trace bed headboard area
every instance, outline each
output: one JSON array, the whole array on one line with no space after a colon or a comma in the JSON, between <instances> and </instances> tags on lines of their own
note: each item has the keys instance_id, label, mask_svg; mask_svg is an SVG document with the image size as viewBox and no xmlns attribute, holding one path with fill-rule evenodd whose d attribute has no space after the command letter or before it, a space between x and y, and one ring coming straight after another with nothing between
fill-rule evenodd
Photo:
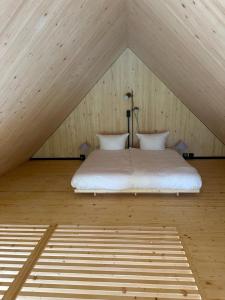
<instances>
[{"instance_id":1,"label":"bed headboard area","mask_svg":"<svg viewBox=\"0 0 225 300\"><path fill-rule=\"evenodd\" d=\"M110 68L63 123L33 157L75 157L80 155L80 150L79 148L82 143L87 143L91 145L92 149L98 147L97 133L112 133L127 132L127 123L126 112L129 107L129 103L124 100L124 95L129 91L134 90L134 105L139 107L139 132L148 132L169 130L170 134L167 145L171 146L180 140L184 141L188 146L188 152L192 152L198 156L225 156L225 145L193 114L182 102L178 95L175 96L157 77L131 50L127 49ZM137 123L134 121L134 133L138 132ZM133 141L137 144L137 138Z\"/></svg>"}]
</instances>

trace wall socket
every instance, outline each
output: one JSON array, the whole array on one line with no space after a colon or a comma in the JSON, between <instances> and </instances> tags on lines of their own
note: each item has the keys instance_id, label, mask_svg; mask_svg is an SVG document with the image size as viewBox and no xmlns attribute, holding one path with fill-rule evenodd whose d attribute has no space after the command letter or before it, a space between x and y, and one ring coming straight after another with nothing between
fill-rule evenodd
<instances>
[{"instance_id":1,"label":"wall socket","mask_svg":"<svg viewBox=\"0 0 225 300\"><path fill-rule=\"evenodd\" d=\"M190 159L194 158L194 153L183 153L183 157L186 159Z\"/></svg>"}]
</instances>

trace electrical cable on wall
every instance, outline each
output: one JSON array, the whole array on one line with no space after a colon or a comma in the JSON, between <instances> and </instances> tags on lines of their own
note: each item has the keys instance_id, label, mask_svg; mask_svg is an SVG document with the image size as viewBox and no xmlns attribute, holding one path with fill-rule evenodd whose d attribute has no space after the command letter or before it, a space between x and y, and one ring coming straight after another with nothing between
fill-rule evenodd
<instances>
[{"instance_id":1,"label":"electrical cable on wall","mask_svg":"<svg viewBox=\"0 0 225 300\"><path fill-rule=\"evenodd\" d=\"M134 115L136 123L136 130L138 133L140 128L139 125L139 108L138 107L134 107Z\"/></svg>"},{"instance_id":2,"label":"electrical cable on wall","mask_svg":"<svg viewBox=\"0 0 225 300\"><path fill-rule=\"evenodd\" d=\"M128 133L130 133L130 124L129 126L130 118L130 113L128 113L129 112L131 112L131 147L135 146L134 145L134 118L135 118L137 125L137 129L139 132L139 124L138 115L139 107L135 107L134 104L134 94L132 89L131 92L127 92L124 96L124 100L131 100L131 109L128 111L127 111L128 125ZM128 149L130 145L129 142L129 138L128 140Z\"/></svg>"}]
</instances>

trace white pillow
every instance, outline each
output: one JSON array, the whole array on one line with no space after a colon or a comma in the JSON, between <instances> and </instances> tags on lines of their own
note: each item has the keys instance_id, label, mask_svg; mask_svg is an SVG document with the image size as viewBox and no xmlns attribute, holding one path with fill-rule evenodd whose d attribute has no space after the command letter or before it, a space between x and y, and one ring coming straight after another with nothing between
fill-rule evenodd
<instances>
[{"instance_id":1,"label":"white pillow","mask_svg":"<svg viewBox=\"0 0 225 300\"><path fill-rule=\"evenodd\" d=\"M129 134L127 132L126 134L110 135L105 135L97 134L98 139L99 137L100 145L100 149L103 150L121 150L125 149L125 146L127 138Z\"/></svg>"},{"instance_id":2,"label":"white pillow","mask_svg":"<svg viewBox=\"0 0 225 300\"><path fill-rule=\"evenodd\" d=\"M163 132L163 133L145 134L136 134L139 139L140 145L140 149L143 150L165 150L166 140L169 134L169 132Z\"/></svg>"}]
</instances>

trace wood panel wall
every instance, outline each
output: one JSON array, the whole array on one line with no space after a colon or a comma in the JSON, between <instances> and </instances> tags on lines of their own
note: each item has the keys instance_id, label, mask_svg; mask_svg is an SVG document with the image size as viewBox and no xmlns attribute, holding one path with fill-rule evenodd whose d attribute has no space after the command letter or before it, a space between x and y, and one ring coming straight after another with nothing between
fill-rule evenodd
<instances>
[{"instance_id":1,"label":"wood panel wall","mask_svg":"<svg viewBox=\"0 0 225 300\"><path fill-rule=\"evenodd\" d=\"M182 140L189 145L189 151L193 152L197 155L206 156L210 156L225 155L225 145L220 142L214 135L165 85L139 60L131 50L127 49L105 74L77 107L34 156L37 157L69 157L80 156L79 145L87 141L94 148L98 147L98 141L95 134L100 132L105 133L126 132L127 128L126 111L129 107L129 103L123 99L124 94L132 89L134 90L134 97L135 105L140 108L139 117L139 131L148 132L158 130L170 130L170 136L167 144L171 146L179 140ZM135 129L137 132L137 127L135 123Z\"/></svg>"}]
</instances>

